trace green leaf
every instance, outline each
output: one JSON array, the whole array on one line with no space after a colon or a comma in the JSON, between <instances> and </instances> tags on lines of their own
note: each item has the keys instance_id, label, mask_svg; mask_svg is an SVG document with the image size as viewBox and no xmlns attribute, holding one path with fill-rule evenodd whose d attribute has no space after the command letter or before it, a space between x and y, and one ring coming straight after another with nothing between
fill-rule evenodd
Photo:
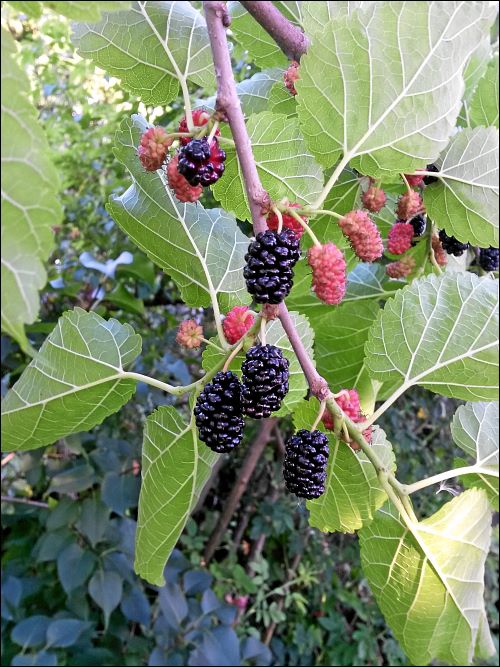
<instances>
[{"instance_id":1,"label":"green leaf","mask_svg":"<svg viewBox=\"0 0 500 667\"><path fill-rule=\"evenodd\" d=\"M2 446L5 451L31 449L49 444L66 435L90 429L125 404L135 391L135 381L122 378L124 372L123 368L135 359L140 350L140 338L129 325L122 325L114 319L106 321L95 313L77 309L67 312L58 320L57 326L45 341L37 354L2 402Z\"/></svg>"},{"instance_id":2,"label":"green leaf","mask_svg":"<svg viewBox=\"0 0 500 667\"><path fill-rule=\"evenodd\" d=\"M310 203L323 187L323 175L321 169L307 149L300 131L297 119L267 111L249 117L247 124L247 130L250 138L259 176L263 186L274 201L287 197L293 202ZM227 156L224 175L212 188L214 195L224 208L233 212L240 219L251 219L247 198L235 150L230 148L226 150Z\"/></svg>"},{"instance_id":3,"label":"green leaf","mask_svg":"<svg viewBox=\"0 0 500 667\"><path fill-rule=\"evenodd\" d=\"M26 352L30 349L24 330L24 324L32 324L38 316L39 304L38 292L46 283L46 273L44 265L52 249L53 237L51 227L60 221L63 212L56 196L59 186L58 174L48 157L50 153L47 141L37 119L38 113L29 99L30 87L28 78L15 61L16 47L11 35L2 28L1 40L2 60L2 108L1 117L2 139L2 189L1 202L2 224L1 240L2 250L2 306L1 323L2 329L16 340Z\"/></svg>"},{"instance_id":4,"label":"green leaf","mask_svg":"<svg viewBox=\"0 0 500 667\"><path fill-rule=\"evenodd\" d=\"M77 1L59 1L44 1L43 5L48 8L71 19L79 21L99 21L102 12L112 12L125 10L129 8L130 2L126 0L112 1L99 0L97 1L92 0L86 1L79 0Z\"/></svg>"},{"instance_id":5,"label":"green leaf","mask_svg":"<svg viewBox=\"0 0 500 667\"><path fill-rule=\"evenodd\" d=\"M109 571L98 570L92 577L88 585L88 590L90 595L96 604L103 610L105 621L104 625L106 630L109 623L109 619L112 612L119 604L122 596L123 584L123 579L115 572Z\"/></svg>"},{"instance_id":6,"label":"green leaf","mask_svg":"<svg viewBox=\"0 0 500 667\"><path fill-rule=\"evenodd\" d=\"M498 227L498 154L499 134L497 129L480 127L473 129L465 129L457 133L443 154L435 163L440 170L439 181L425 188L424 201L428 214L438 226L461 241L484 247L492 246L497 247L499 242Z\"/></svg>"},{"instance_id":7,"label":"green leaf","mask_svg":"<svg viewBox=\"0 0 500 667\"><path fill-rule=\"evenodd\" d=\"M377 177L390 173L403 172L407 173L434 161L446 145L459 113L463 91L462 71L465 63L479 41L488 32L496 11L484 3L403 3L375 2L365 10L332 19L321 33L316 34L306 55L301 59L300 78L297 82L298 112L304 137L313 153L325 167L333 166L341 157L362 173Z\"/></svg>"},{"instance_id":8,"label":"green leaf","mask_svg":"<svg viewBox=\"0 0 500 667\"><path fill-rule=\"evenodd\" d=\"M473 487L484 488L493 507L498 511L499 461L499 408L496 402L489 403L468 403L464 406L460 406L454 416L451 426L452 435L455 442L467 455L474 459L474 466L478 468L473 474L459 477L468 488Z\"/></svg>"},{"instance_id":9,"label":"green leaf","mask_svg":"<svg viewBox=\"0 0 500 667\"><path fill-rule=\"evenodd\" d=\"M303 18L302 23L305 33L314 40L315 36L323 31L324 27L331 19L350 15L355 11L361 9L367 9L376 3L367 1L357 1L339 0L318 2L317 0L307 0L302 2L302 10Z\"/></svg>"},{"instance_id":10,"label":"green leaf","mask_svg":"<svg viewBox=\"0 0 500 667\"><path fill-rule=\"evenodd\" d=\"M344 303L337 308L331 309L322 316L314 318L312 322L315 330L315 356L317 360L317 370L328 382L331 390L336 392L343 388L355 388L364 370L364 346L368 337L368 333L380 310L378 303L372 300L359 303L353 302Z\"/></svg>"},{"instance_id":11,"label":"green leaf","mask_svg":"<svg viewBox=\"0 0 500 667\"><path fill-rule=\"evenodd\" d=\"M266 342L280 348L290 363L289 370L289 391L276 415L280 416L285 415L292 411L295 405L302 402L308 386L297 358L279 320L277 319L268 323L266 331ZM307 318L298 312L290 312L290 316L300 338L308 354L312 357L314 333ZM224 358L225 354L210 346L205 349L203 356L203 368L208 371ZM240 352L231 362L229 369L241 377L241 366L245 357L245 352Z\"/></svg>"},{"instance_id":12,"label":"green leaf","mask_svg":"<svg viewBox=\"0 0 500 667\"><path fill-rule=\"evenodd\" d=\"M122 283L118 283L112 291L106 294L103 300L126 311L140 315L144 315L144 304L142 300L133 296Z\"/></svg>"},{"instance_id":13,"label":"green leaf","mask_svg":"<svg viewBox=\"0 0 500 667\"><path fill-rule=\"evenodd\" d=\"M91 627L92 623L70 618L64 618L52 621L47 630L47 641L46 648L51 647L55 647L66 648L75 644L78 639L83 632Z\"/></svg>"},{"instance_id":14,"label":"green leaf","mask_svg":"<svg viewBox=\"0 0 500 667\"><path fill-rule=\"evenodd\" d=\"M236 86L237 92L241 105L245 117L267 110L271 92L278 81L283 82L283 71L279 68L271 68L254 74L253 76L240 82ZM199 102L195 107L202 107L215 110L216 104L216 97L214 96Z\"/></svg>"},{"instance_id":15,"label":"green leaf","mask_svg":"<svg viewBox=\"0 0 500 667\"><path fill-rule=\"evenodd\" d=\"M140 483L139 478L133 475L119 474L115 472L110 472L105 475L101 491L103 500L109 508L118 514L124 516L129 508L137 506L138 502Z\"/></svg>"},{"instance_id":16,"label":"green leaf","mask_svg":"<svg viewBox=\"0 0 500 667\"><path fill-rule=\"evenodd\" d=\"M328 434L330 451L324 494L315 500L306 502L310 513L309 524L324 532L354 532L373 519L374 512L381 507L387 498L385 491L380 486L377 476L377 472L364 453L354 451L345 443L335 438L333 434L325 430L321 422L318 428ZM376 426L373 430L371 446L387 468L395 471L395 461L391 444L387 441L384 431ZM310 430L319 409L319 403L315 398L307 402L303 401L293 415L294 425L297 430L303 428Z\"/></svg>"},{"instance_id":17,"label":"green leaf","mask_svg":"<svg viewBox=\"0 0 500 667\"><path fill-rule=\"evenodd\" d=\"M71 494L77 493L92 487L96 481L96 476L94 468L90 465L85 463L78 463L73 467L59 473L52 478L48 491L48 493Z\"/></svg>"},{"instance_id":18,"label":"green leaf","mask_svg":"<svg viewBox=\"0 0 500 667\"><path fill-rule=\"evenodd\" d=\"M399 383L398 396L413 385L419 385L442 395L474 401L498 399L498 302L496 282L487 277L480 278L471 273L446 273L439 276L427 276L400 290L393 299L389 300L371 330L366 345L366 363L371 377L382 382Z\"/></svg>"},{"instance_id":19,"label":"green leaf","mask_svg":"<svg viewBox=\"0 0 500 667\"><path fill-rule=\"evenodd\" d=\"M448 665L468 665L476 657L488 657L495 652L489 633L483 600L484 586L484 566L490 543L491 517L486 496L482 490L468 490L443 506L436 514L425 520L407 527L391 504L379 511L376 519L359 532L363 568L376 599L386 620L412 664L425 665L436 659Z\"/></svg>"},{"instance_id":20,"label":"green leaf","mask_svg":"<svg viewBox=\"0 0 500 667\"><path fill-rule=\"evenodd\" d=\"M228 10L231 16L231 31L236 39L244 49L248 51L257 66L262 69L276 67L286 68L288 63L286 57L273 39L255 20L243 7L240 3L231 1L227 3ZM277 5L282 4L278 2Z\"/></svg>"},{"instance_id":21,"label":"green leaf","mask_svg":"<svg viewBox=\"0 0 500 667\"><path fill-rule=\"evenodd\" d=\"M95 498L87 498L82 505L80 518L76 524L78 531L87 537L93 548L103 539L109 520L109 509L102 502Z\"/></svg>"},{"instance_id":22,"label":"green leaf","mask_svg":"<svg viewBox=\"0 0 500 667\"><path fill-rule=\"evenodd\" d=\"M288 116L296 115L296 102L295 98L286 87L283 80L283 76L281 76L280 80L276 82L270 90L269 99L269 111L270 111Z\"/></svg>"},{"instance_id":23,"label":"green leaf","mask_svg":"<svg viewBox=\"0 0 500 667\"><path fill-rule=\"evenodd\" d=\"M45 643L46 631L51 619L43 615L34 615L22 620L13 627L11 634L11 639L20 646L27 647L32 647L46 644Z\"/></svg>"},{"instance_id":24,"label":"green leaf","mask_svg":"<svg viewBox=\"0 0 500 667\"><path fill-rule=\"evenodd\" d=\"M470 122L472 127L481 126L494 126L499 127L499 92L498 88L499 70L499 58L497 54L488 65L485 75L480 79L471 101L469 111Z\"/></svg>"},{"instance_id":25,"label":"green leaf","mask_svg":"<svg viewBox=\"0 0 500 667\"><path fill-rule=\"evenodd\" d=\"M139 504L136 540L135 572L151 583L160 586L164 584L163 571L167 560L179 537L218 456L198 440L194 423L186 424L176 408L169 406L159 408L147 418L144 433L142 468L142 482Z\"/></svg>"},{"instance_id":26,"label":"green leaf","mask_svg":"<svg viewBox=\"0 0 500 667\"><path fill-rule=\"evenodd\" d=\"M134 2L130 10L114 12L103 17L102 21L96 24L75 24L73 40L81 56L92 59L95 64L121 80L123 87L141 98L145 104L165 105L176 97L179 91L179 79L187 79L202 87L212 87L214 82L211 54L205 20L199 11L187 2L164 1L160 2Z\"/></svg>"},{"instance_id":27,"label":"green leaf","mask_svg":"<svg viewBox=\"0 0 500 667\"><path fill-rule=\"evenodd\" d=\"M107 208L117 223L144 252L174 280L179 287L184 301L192 307L210 306L210 293L218 294L222 306L227 308L249 302L242 271L249 240L238 228L234 217L219 209L204 209L201 204L180 204L167 186L163 172L145 172L138 159L136 150L141 135L149 126L141 116L133 116L132 120L125 119L117 136L115 154L132 175L133 183L123 195L112 197Z\"/></svg>"},{"instance_id":28,"label":"green leaf","mask_svg":"<svg viewBox=\"0 0 500 667\"><path fill-rule=\"evenodd\" d=\"M9 0L8 4L18 11L25 14L30 17L36 19L40 17L42 13L43 7L42 2L36 1L21 1Z\"/></svg>"},{"instance_id":29,"label":"green leaf","mask_svg":"<svg viewBox=\"0 0 500 667\"><path fill-rule=\"evenodd\" d=\"M75 542L73 542L58 554L57 561L57 572L60 583L67 595L80 586L86 581L92 572L96 563L96 556L90 551L85 551Z\"/></svg>"}]
</instances>

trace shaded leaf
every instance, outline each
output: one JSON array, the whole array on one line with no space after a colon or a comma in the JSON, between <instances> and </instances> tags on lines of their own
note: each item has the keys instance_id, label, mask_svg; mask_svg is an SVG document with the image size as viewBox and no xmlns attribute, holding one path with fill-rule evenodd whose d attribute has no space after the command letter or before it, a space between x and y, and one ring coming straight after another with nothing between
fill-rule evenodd
<instances>
[{"instance_id":1,"label":"shaded leaf","mask_svg":"<svg viewBox=\"0 0 500 667\"><path fill-rule=\"evenodd\" d=\"M105 624L106 629L109 623L109 618L113 610L119 605L122 595L122 587L123 583L122 579L116 572L99 570L94 574L89 582L88 589L90 595L94 601L102 610L104 614Z\"/></svg>"}]
</instances>

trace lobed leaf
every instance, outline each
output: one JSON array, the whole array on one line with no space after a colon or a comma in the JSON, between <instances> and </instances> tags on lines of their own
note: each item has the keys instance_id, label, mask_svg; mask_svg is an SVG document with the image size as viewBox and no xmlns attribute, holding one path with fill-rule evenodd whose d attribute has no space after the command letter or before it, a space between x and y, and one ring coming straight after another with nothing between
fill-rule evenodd
<instances>
[{"instance_id":1,"label":"lobed leaf","mask_svg":"<svg viewBox=\"0 0 500 667\"><path fill-rule=\"evenodd\" d=\"M416 384L443 395L474 401L498 399L498 299L496 282L487 277L480 278L471 273L445 273L438 277L430 276L416 280L410 285L397 292L395 297L388 301L371 329L365 349L367 367L371 377L382 382L393 382L399 386L398 394Z\"/></svg>"},{"instance_id":2,"label":"lobed leaf","mask_svg":"<svg viewBox=\"0 0 500 667\"><path fill-rule=\"evenodd\" d=\"M439 181L425 188L424 193L424 201L428 214L438 226L461 241L484 247L498 246L499 240L498 228L499 224L498 206L499 198L498 152L499 136L498 130L492 127L486 128L478 127L474 129L466 129L456 134L436 164L440 170Z\"/></svg>"},{"instance_id":3,"label":"lobed leaf","mask_svg":"<svg viewBox=\"0 0 500 667\"><path fill-rule=\"evenodd\" d=\"M148 417L144 431L142 466L142 484L139 503L136 543L135 571L148 582L160 586L164 584L163 572L167 560L179 537L218 456L198 440L194 423L186 424L175 408L162 406Z\"/></svg>"},{"instance_id":4,"label":"lobed leaf","mask_svg":"<svg viewBox=\"0 0 500 667\"><path fill-rule=\"evenodd\" d=\"M468 488L472 486L482 488L486 491L491 504L498 512L499 438L499 408L496 402L488 403L469 403L459 407L454 416L451 426L452 437L455 442L469 457L473 458L477 471L469 475L463 476L460 479Z\"/></svg>"},{"instance_id":5,"label":"lobed leaf","mask_svg":"<svg viewBox=\"0 0 500 667\"><path fill-rule=\"evenodd\" d=\"M377 177L399 172L407 173L434 161L446 146L460 110L463 87L463 69L478 42L487 34L495 15L494 9L484 3L440 2L424 3L408 3L376 2L361 11L355 11L332 19L321 33L316 33L307 54L301 59L300 78L297 82L299 119L307 144L320 163L327 167L332 166L342 157L362 173Z\"/></svg>"},{"instance_id":6,"label":"lobed leaf","mask_svg":"<svg viewBox=\"0 0 500 667\"><path fill-rule=\"evenodd\" d=\"M471 127L482 126L494 126L499 127L499 92L498 88L499 72L499 59L498 54L490 61L483 77L479 81L476 89L470 103L469 114Z\"/></svg>"},{"instance_id":7,"label":"lobed leaf","mask_svg":"<svg viewBox=\"0 0 500 667\"><path fill-rule=\"evenodd\" d=\"M288 118L283 115L266 111L249 117L247 124L247 130L250 138L258 172L263 186L274 201L287 197L293 202L310 203L321 190L323 183L323 172L306 147L296 118ZM224 175L212 188L214 195L225 209L233 212L240 219L251 219L246 193L235 149L230 148L226 150L227 156Z\"/></svg>"},{"instance_id":8,"label":"lobed leaf","mask_svg":"<svg viewBox=\"0 0 500 667\"><path fill-rule=\"evenodd\" d=\"M250 302L242 273L249 240L239 229L234 218L221 209L204 209L201 204L180 204L167 186L163 172L145 172L138 159L136 148L148 124L141 116L133 116L131 120L125 118L116 137L115 155L128 169L134 182L124 194L112 197L108 205L108 210L117 223L144 252L174 280L179 287L184 301L191 306L210 306L212 293L218 295L222 305L229 307Z\"/></svg>"},{"instance_id":9,"label":"lobed leaf","mask_svg":"<svg viewBox=\"0 0 500 667\"><path fill-rule=\"evenodd\" d=\"M106 321L95 313L77 308L64 314L43 344L36 356L7 394L2 403L2 451L31 449L52 443L61 437L92 428L127 402L135 390L135 381L123 378L124 367L132 362L140 352L141 340L128 324L122 325L114 319Z\"/></svg>"},{"instance_id":10,"label":"lobed leaf","mask_svg":"<svg viewBox=\"0 0 500 667\"><path fill-rule=\"evenodd\" d=\"M106 13L98 24L80 23L74 25L73 41L82 57L92 59L95 64L121 80L123 87L141 98L145 104L165 105L176 97L179 91L179 79L191 81L199 86L211 88L214 83L213 67L205 18L188 2L165 1L161 2L133 2L130 10Z\"/></svg>"},{"instance_id":11,"label":"lobed leaf","mask_svg":"<svg viewBox=\"0 0 500 667\"><path fill-rule=\"evenodd\" d=\"M484 566L490 544L491 518L486 495L482 490L472 489L453 499L428 519L408 526L404 523L395 508L389 504L378 513L374 521L359 532L363 569L382 612L412 664L425 665L436 659L450 665L467 665L475 657L487 657L495 653L488 627L483 599L484 587Z\"/></svg>"},{"instance_id":12,"label":"lobed leaf","mask_svg":"<svg viewBox=\"0 0 500 667\"><path fill-rule=\"evenodd\" d=\"M38 316L39 306L38 292L46 283L45 263L52 249L53 237L51 226L57 224L61 218L62 210L56 198L59 185L58 175L48 156L50 151L44 134L37 120L37 111L29 99L30 85L27 77L15 61L16 46L10 34L2 28L1 42L2 56L2 107L1 118L2 140L2 188L1 203L2 225L1 238L2 252L1 267L2 289L2 306L1 323L2 329L16 340L25 351L30 349L23 325L33 323Z\"/></svg>"}]
</instances>

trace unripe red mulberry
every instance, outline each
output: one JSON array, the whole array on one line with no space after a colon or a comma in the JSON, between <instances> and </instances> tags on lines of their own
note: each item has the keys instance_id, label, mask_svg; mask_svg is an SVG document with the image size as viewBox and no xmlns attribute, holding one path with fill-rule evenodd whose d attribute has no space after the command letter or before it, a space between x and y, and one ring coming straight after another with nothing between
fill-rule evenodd
<instances>
[{"instance_id":1,"label":"unripe red mulberry","mask_svg":"<svg viewBox=\"0 0 500 667\"><path fill-rule=\"evenodd\" d=\"M389 263L386 267L386 273L390 278L397 279L404 278L411 274L415 268L416 264L414 258L410 257L404 257L400 260L395 262Z\"/></svg>"},{"instance_id":2,"label":"unripe red mulberry","mask_svg":"<svg viewBox=\"0 0 500 667\"><path fill-rule=\"evenodd\" d=\"M346 277L346 263L343 253L332 243L330 242L322 246L314 246L309 249L308 254L308 262L312 269L312 289L318 298L325 303L332 305L339 304L345 295L347 278Z\"/></svg>"},{"instance_id":3,"label":"unripe red mulberry","mask_svg":"<svg viewBox=\"0 0 500 667\"><path fill-rule=\"evenodd\" d=\"M210 115L203 107L198 109L194 109L192 113L193 123L195 127L201 127L207 123L210 119ZM186 117L184 117L181 121L179 125L178 132L185 133L189 132ZM183 145L187 145L192 139L192 137L181 137L179 142ZM216 136L220 136L220 131L221 130L217 129L215 135Z\"/></svg>"},{"instance_id":4,"label":"unripe red mulberry","mask_svg":"<svg viewBox=\"0 0 500 667\"><path fill-rule=\"evenodd\" d=\"M283 226L293 231L299 239L300 239L305 230L297 220L292 216L282 212ZM267 217L266 221L269 229L273 230L277 230L279 226L279 221L278 216L272 210ZM291 208L301 208L300 204L294 203L296 204L287 204ZM305 217L301 216L306 223L308 221Z\"/></svg>"},{"instance_id":5,"label":"unripe red mulberry","mask_svg":"<svg viewBox=\"0 0 500 667\"><path fill-rule=\"evenodd\" d=\"M447 254L443 247L439 238L437 235L432 235L432 248L434 255L436 261L439 266L446 266L448 259Z\"/></svg>"},{"instance_id":6,"label":"unripe red mulberry","mask_svg":"<svg viewBox=\"0 0 500 667\"><path fill-rule=\"evenodd\" d=\"M297 93L294 83L299 79L299 63L295 61L292 61L288 68L284 73L284 81L286 87L294 97Z\"/></svg>"},{"instance_id":7,"label":"unripe red mulberry","mask_svg":"<svg viewBox=\"0 0 500 667\"><path fill-rule=\"evenodd\" d=\"M176 337L176 342L182 346L191 349L200 347L203 340L203 328L191 319L180 323Z\"/></svg>"},{"instance_id":8,"label":"unripe red mulberry","mask_svg":"<svg viewBox=\"0 0 500 667\"><path fill-rule=\"evenodd\" d=\"M359 395L356 389L347 390L346 388L335 400L337 404L343 411L353 422L358 423L364 421L364 416L361 410ZM333 416L327 408L321 418L326 429L334 431L335 426L335 421ZM363 431L363 435L368 442L371 442L372 433L371 426ZM349 440L347 442L353 450L359 450L360 446L356 442Z\"/></svg>"},{"instance_id":9,"label":"unripe red mulberry","mask_svg":"<svg viewBox=\"0 0 500 667\"><path fill-rule=\"evenodd\" d=\"M344 234L349 239L352 249L360 260L367 262L372 262L380 258L383 253L383 245L379 230L376 225L365 211L359 210L355 210L346 214L343 218L339 220L339 226Z\"/></svg>"},{"instance_id":10,"label":"unripe red mulberry","mask_svg":"<svg viewBox=\"0 0 500 667\"><path fill-rule=\"evenodd\" d=\"M397 222L390 230L388 236L388 252L395 254L403 254L411 247L414 234L414 229L412 225L408 223Z\"/></svg>"},{"instance_id":11,"label":"unripe red mulberry","mask_svg":"<svg viewBox=\"0 0 500 667\"><path fill-rule=\"evenodd\" d=\"M415 174L413 175L405 174L405 177L408 184L412 187L417 187L423 184L424 176L424 175Z\"/></svg>"},{"instance_id":12,"label":"unripe red mulberry","mask_svg":"<svg viewBox=\"0 0 500 667\"><path fill-rule=\"evenodd\" d=\"M404 194L399 198L396 213L398 219L405 220L411 219L418 213L424 210L423 202L419 193L413 190L410 190Z\"/></svg>"},{"instance_id":13,"label":"unripe red mulberry","mask_svg":"<svg viewBox=\"0 0 500 667\"><path fill-rule=\"evenodd\" d=\"M167 166L167 178L169 186L173 190L176 197L179 201L184 203L189 202L196 202L200 197L203 191L203 187L201 185L191 186L185 178L178 171L178 155L175 155L169 162Z\"/></svg>"},{"instance_id":14,"label":"unripe red mulberry","mask_svg":"<svg viewBox=\"0 0 500 667\"><path fill-rule=\"evenodd\" d=\"M231 344L233 344L240 340L252 326L254 323L254 316L249 310L247 306L236 306L225 316L223 323L223 330L227 341Z\"/></svg>"},{"instance_id":15,"label":"unripe red mulberry","mask_svg":"<svg viewBox=\"0 0 500 667\"><path fill-rule=\"evenodd\" d=\"M362 200L363 206L369 211L373 213L379 212L385 205L387 198L385 193L383 189L377 187L372 185L363 195Z\"/></svg>"},{"instance_id":16,"label":"unripe red mulberry","mask_svg":"<svg viewBox=\"0 0 500 667\"><path fill-rule=\"evenodd\" d=\"M168 149L174 140L169 137L163 127L157 126L150 128L143 133L141 137L140 144L138 148L138 155L141 163L147 171L155 171L160 169L165 160Z\"/></svg>"}]
</instances>

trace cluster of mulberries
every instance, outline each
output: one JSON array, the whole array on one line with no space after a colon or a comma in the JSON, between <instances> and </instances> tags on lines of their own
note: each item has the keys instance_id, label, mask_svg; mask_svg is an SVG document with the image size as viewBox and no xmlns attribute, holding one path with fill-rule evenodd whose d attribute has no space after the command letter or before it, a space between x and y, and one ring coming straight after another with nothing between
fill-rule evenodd
<instances>
[{"instance_id":1,"label":"cluster of mulberries","mask_svg":"<svg viewBox=\"0 0 500 667\"><path fill-rule=\"evenodd\" d=\"M414 228L412 224L398 221L396 224L394 224L389 232L387 248L390 253L398 255L406 253L412 245L414 234Z\"/></svg>"},{"instance_id":2,"label":"cluster of mulberries","mask_svg":"<svg viewBox=\"0 0 500 667\"><path fill-rule=\"evenodd\" d=\"M479 251L479 265L484 271L491 272L499 270L499 248L490 247L488 248L481 248Z\"/></svg>"},{"instance_id":3,"label":"cluster of mulberries","mask_svg":"<svg viewBox=\"0 0 500 667\"><path fill-rule=\"evenodd\" d=\"M365 211L359 210L353 210L345 215L338 223L343 233L348 239L354 252L358 258L365 262L372 262L380 258L383 253L383 245L381 236L377 226Z\"/></svg>"},{"instance_id":4,"label":"cluster of mulberries","mask_svg":"<svg viewBox=\"0 0 500 667\"><path fill-rule=\"evenodd\" d=\"M331 305L335 305L340 303L345 295L347 279L346 270L346 262L343 253L332 243L330 242L324 245L311 247L308 252L308 263L312 270L312 289L320 300L325 303Z\"/></svg>"},{"instance_id":5,"label":"cluster of mulberries","mask_svg":"<svg viewBox=\"0 0 500 667\"><path fill-rule=\"evenodd\" d=\"M326 469L329 455L328 437L319 430L309 431L302 429L288 439L285 444L285 456L283 466L283 475L287 489L299 497L307 499L316 499L325 492Z\"/></svg>"},{"instance_id":6,"label":"cluster of mulberries","mask_svg":"<svg viewBox=\"0 0 500 667\"><path fill-rule=\"evenodd\" d=\"M224 171L225 153L219 146L217 138L221 132L217 129L209 143L206 137L194 140L191 136L179 138L180 147L174 155L169 156L168 151L174 140L172 136L167 134L163 127L158 126L149 128L142 134L138 150L138 156L141 163L147 171L154 171L162 168L166 168L168 185L180 202L195 202L200 198L204 187L214 184L222 175ZM203 109L197 109L192 114L194 127L201 127L207 124L210 119L208 112ZM178 133L188 133L187 120L183 117L178 128Z\"/></svg>"},{"instance_id":7,"label":"cluster of mulberries","mask_svg":"<svg viewBox=\"0 0 500 667\"><path fill-rule=\"evenodd\" d=\"M268 344L266 345L255 345L247 352L245 360L242 365L242 401L243 411L246 416L256 419L267 418L274 412L280 409L282 401L288 392L289 384L289 361L278 347Z\"/></svg>"},{"instance_id":8,"label":"cluster of mulberries","mask_svg":"<svg viewBox=\"0 0 500 667\"><path fill-rule=\"evenodd\" d=\"M447 235L444 230L439 230L439 237L442 246L446 253L457 257L462 256L465 251L469 248L469 244L458 241L455 237Z\"/></svg>"}]
</instances>

